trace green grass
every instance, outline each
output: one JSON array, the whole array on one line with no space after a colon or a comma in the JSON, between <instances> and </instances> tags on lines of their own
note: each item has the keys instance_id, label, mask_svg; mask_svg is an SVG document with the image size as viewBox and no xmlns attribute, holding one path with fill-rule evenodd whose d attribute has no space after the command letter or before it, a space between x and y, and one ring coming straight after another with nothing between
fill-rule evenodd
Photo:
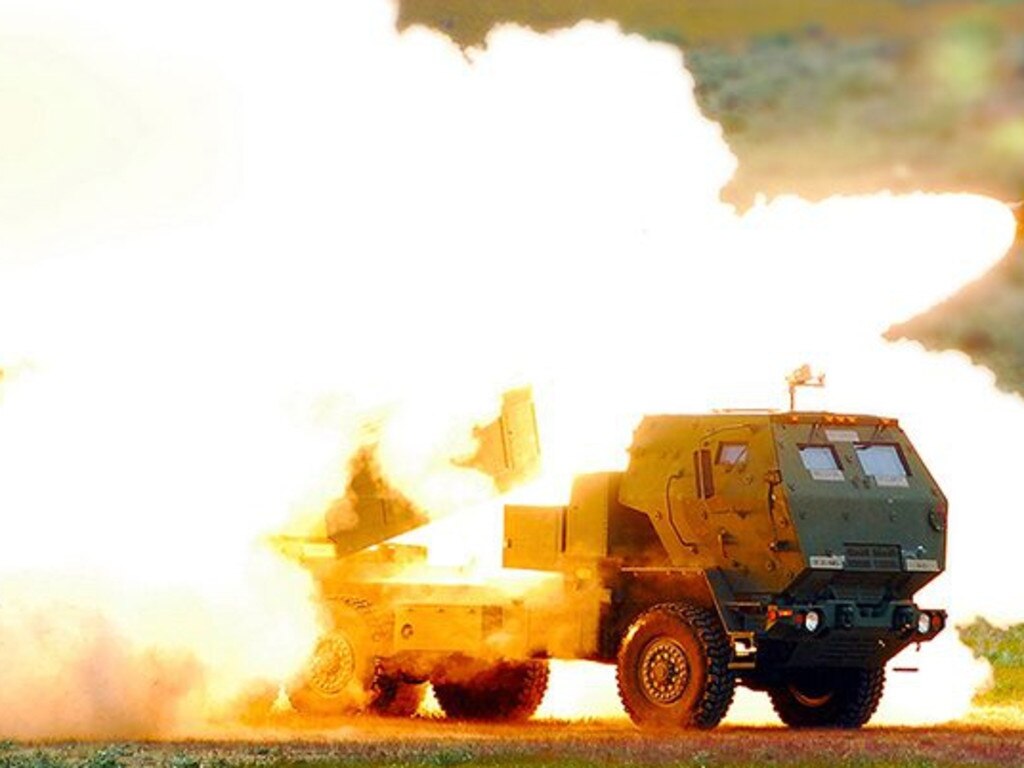
<instances>
[{"instance_id":1,"label":"green grass","mask_svg":"<svg viewBox=\"0 0 1024 768\"><path fill-rule=\"evenodd\" d=\"M957 628L962 641L972 649L976 656L983 657L993 665L994 675L994 688L976 697L976 703L985 706L1024 706L1024 623L1003 629L994 626L983 619L977 619L971 624Z\"/></svg>"},{"instance_id":2,"label":"green grass","mask_svg":"<svg viewBox=\"0 0 1024 768\"><path fill-rule=\"evenodd\" d=\"M524 725L473 725L427 721L398 723L368 720L302 741L140 742L99 745L79 742L32 744L4 743L0 748L0 766L7 768L369 768L448 768L452 767L513 768L583 768L627 765L642 768L745 768L749 766L777 766L781 768L833 768L838 764L863 768L945 768L955 766L1024 765L1024 732L969 726L928 729L873 729L811 733L781 728L720 728L710 732L686 731L653 734L589 723L532 722Z\"/></svg>"},{"instance_id":3,"label":"green grass","mask_svg":"<svg viewBox=\"0 0 1024 768\"><path fill-rule=\"evenodd\" d=\"M834 768L835 763L826 757L793 761L783 758L779 762L719 760L705 754L700 754L689 760L666 763L614 763L552 757L475 756L471 751L438 749L398 761L365 757L340 758L330 757L318 760L303 759L266 761L253 757L231 762L191 762L198 768L358 768L448 768L452 766L471 768L602 768L611 765L627 764L639 768L646 766L670 766L674 768L762 768L773 765L783 765L795 768ZM41 749L18 754L8 759L0 758L0 764L8 768L94 768L98 765L108 766L103 749L85 760L56 757L46 750ZM968 765L1008 765L1000 761L983 762L923 759L908 756L900 758L860 759L843 763L854 768L949 768ZM193 759L179 754L155 763L145 762L146 768L178 768L180 759ZM132 768L135 764L129 760L116 763L117 768Z\"/></svg>"},{"instance_id":4,"label":"green grass","mask_svg":"<svg viewBox=\"0 0 1024 768\"><path fill-rule=\"evenodd\" d=\"M468 766L493 766L497 768L518 768L522 766L526 768L589 768L593 766L608 766L603 764L584 762L565 762L556 760L540 761L527 761L512 760L508 761L470 762L458 764ZM911 759L896 761L889 760L875 761L869 760L847 764L856 768L896 768L900 767L913 768L941 768L945 766L967 765L963 763L949 762L922 761ZM756 762L708 762L681 764L711 768L763 768L767 764ZM834 764L823 761L804 761L790 764L797 768L834 768ZM407 763L395 764L392 768L410 768L410 766L422 766L429 768L439 764L429 761L418 763ZM350 763L325 763L311 768L333 768L337 766L354 765ZM291 764L285 764L288 768L292 768Z\"/></svg>"}]
</instances>

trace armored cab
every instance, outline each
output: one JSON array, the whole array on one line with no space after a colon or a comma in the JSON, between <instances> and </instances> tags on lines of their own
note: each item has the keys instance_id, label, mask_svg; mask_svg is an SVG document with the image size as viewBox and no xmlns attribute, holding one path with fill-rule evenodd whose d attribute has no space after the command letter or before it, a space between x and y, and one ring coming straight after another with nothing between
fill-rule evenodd
<instances>
[{"instance_id":1,"label":"armored cab","mask_svg":"<svg viewBox=\"0 0 1024 768\"><path fill-rule=\"evenodd\" d=\"M881 697L885 663L908 644L932 639L945 625L945 612L918 608L912 596L945 568L946 500L896 419L823 413L736 412L646 417L636 430L626 472L586 475L578 479L566 507L510 507L506 509L506 566L552 569L594 578L606 589L596 650L580 647L581 655L619 664L620 694L627 709L638 724L712 726L726 713L735 682L768 692L782 720L793 726L859 726L869 719Z\"/></svg>"},{"instance_id":2,"label":"armored cab","mask_svg":"<svg viewBox=\"0 0 1024 768\"><path fill-rule=\"evenodd\" d=\"M941 612L921 615L911 597L944 569L946 499L896 420L870 416L817 413L763 414L647 417L637 430L619 492L619 503L647 514L672 566L704 570L727 630L754 630L758 651L774 657L773 666L880 666L909 642L932 637L944 622ZM811 612L814 631L786 634Z\"/></svg>"}]
</instances>

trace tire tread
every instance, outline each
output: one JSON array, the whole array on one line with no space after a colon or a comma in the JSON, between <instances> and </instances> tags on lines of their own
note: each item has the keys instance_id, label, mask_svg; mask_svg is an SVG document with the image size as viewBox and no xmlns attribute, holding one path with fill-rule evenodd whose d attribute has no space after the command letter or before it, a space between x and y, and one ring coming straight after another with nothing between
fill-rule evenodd
<instances>
[{"instance_id":1,"label":"tire tread","mask_svg":"<svg viewBox=\"0 0 1024 768\"><path fill-rule=\"evenodd\" d=\"M834 706L826 706L819 709L810 708L797 701L786 686L771 687L768 691L774 710L785 725L796 728L810 728L833 727L847 729L857 729L866 724L877 710L884 691L886 671L882 668L849 669L850 679L834 693L839 699Z\"/></svg>"},{"instance_id":2,"label":"tire tread","mask_svg":"<svg viewBox=\"0 0 1024 768\"><path fill-rule=\"evenodd\" d=\"M525 662L502 662L466 681L434 681L433 686L436 699L447 717L454 719L473 720L523 721L528 719L538 708L545 694L549 679L549 669L546 661L533 660Z\"/></svg>"},{"instance_id":3,"label":"tire tread","mask_svg":"<svg viewBox=\"0 0 1024 768\"><path fill-rule=\"evenodd\" d=\"M731 647L718 616L708 609L686 603L662 603L647 609L634 620L632 627L640 626L652 616L659 614L670 614L693 630L703 651L706 668L706 681L704 690L694 709L682 726L706 730L716 727L726 715L735 695L735 675L729 668L731 657ZM620 647L616 675L620 700L632 720L639 725L645 725L643 714L631 706L627 688L630 683L623 678L625 642Z\"/></svg>"}]
</instances>

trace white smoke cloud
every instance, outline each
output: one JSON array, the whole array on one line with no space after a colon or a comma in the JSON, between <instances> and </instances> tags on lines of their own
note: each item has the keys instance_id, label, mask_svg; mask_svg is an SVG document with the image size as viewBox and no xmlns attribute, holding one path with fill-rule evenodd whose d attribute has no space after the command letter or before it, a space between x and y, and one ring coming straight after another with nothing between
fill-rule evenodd
<instances>
[{"instance_id":1,"label":"white smoke cloud","mask_svg":"<svg viewBox=\"0 0 1024 768\"><path fill-rule=\"evenodd\" d=\"M117 615L126 658L151 647L189 652L201 669L220 669L234 647L247 658L213 687L226 699L230 686L295 664L312 629L301 578L272 599L246 568L254 539L297 513L316 514L344 485L341 469L367 413L392 412L393 435L417 435L414 446L392 438L391 475L413 498L423 498L422 470L456 423L468 424L510 380L536 382L546 454L556 479L621 463L635 418L642 412L781 403L779 377L806 358L826 368L833 383L820 401L836 410L882 411L900 416L951 497L951 574L943 588L955 613L1015 618L1012 557L991 556L991 531L1007 542L1022 524L1006 511L1015 471L1008 436L1024 431L1024 408L963 359L881 342L880 331L941 299L994 264L1010 241L1013 220L997 202L965 195L774 201L741 216L718 199L736 164L717 126L699 114L678 50L592 23L546 37L507 27L492 33L486 50L463 53L431 31L394 32L393 9L382 3L299 2L282 9L188 2L159 10L125 2L77 2L0 3L0 69L9 88L0 88L0 365L10 370L0 390L0 572L47 574L75 571L194 599L199 608L174 635L156 610L134 621L121 596L92 595L98 615ZM297 638L273 638L254 624L247 643L237 630L261 614L295 626Z\"/></svg>"}]
</instances>

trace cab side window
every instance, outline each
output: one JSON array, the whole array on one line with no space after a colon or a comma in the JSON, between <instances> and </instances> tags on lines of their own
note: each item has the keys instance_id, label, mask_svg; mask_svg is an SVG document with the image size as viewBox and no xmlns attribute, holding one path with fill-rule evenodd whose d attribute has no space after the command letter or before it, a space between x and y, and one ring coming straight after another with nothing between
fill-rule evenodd
<instances>
[{"instance_id":1,"label":"cab side window","mask_svg":"<svg viewBox=\"0 0 1024 768\"><path fill-rule=\"evenodd\" d=\"M723 442L719 444L716 460L716 464L730 467L740 465L746 464L748 460L748 444L744 442Z\"/></svg>"}]
</instances>

